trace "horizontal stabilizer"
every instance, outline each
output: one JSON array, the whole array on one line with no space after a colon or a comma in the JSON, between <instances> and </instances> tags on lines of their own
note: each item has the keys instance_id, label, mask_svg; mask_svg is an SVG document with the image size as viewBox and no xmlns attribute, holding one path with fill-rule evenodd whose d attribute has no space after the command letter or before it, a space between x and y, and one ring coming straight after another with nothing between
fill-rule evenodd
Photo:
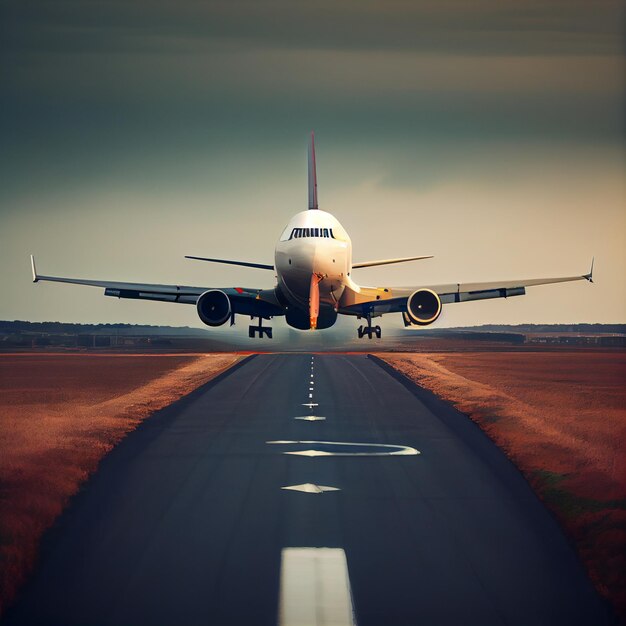
<instances>
[{"instance_id":1,"label":"horizontal stabilizer","mask_svg":"<svg viewBox=\"0 0 626 626\"><path fill-rule=\"evenodd\" d=\"M189 259L205 261L226 264L269 270L274 270L274 266L272 265L256 263L240 261L220 259L213 258L209 258L194 256L190 256L186 255L185 258Z\"/></svg>"},{"instance_id":2,"label":"horizontal stabilizer","mask_svg":"<svg viewBox=\"0 0 626 626\"><path fill-rule=\"evenodd\" d=\"M358 268L377 266L400 263L404 262L420 260L433 258L433 254L428 256L419 256L402 258L386 259L380 260L355 263L352 266L353 269Z\"/></svg>"}]
</instances>

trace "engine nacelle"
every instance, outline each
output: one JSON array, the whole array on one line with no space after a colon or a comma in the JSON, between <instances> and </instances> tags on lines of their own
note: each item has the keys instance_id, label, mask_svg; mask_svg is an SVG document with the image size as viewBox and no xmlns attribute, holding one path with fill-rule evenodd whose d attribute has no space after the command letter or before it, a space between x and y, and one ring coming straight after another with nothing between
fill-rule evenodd
<instances>
[{"instance_id":1,"label":"engine nacelle","mask_svg":"<svg viewBox=\"0 0 626 626\"><path fill-rule=\"evenodd\" d=\"M202 322L207 325L214 327L223 325L228 320L231 315L231 303L229 298L222 290L209 290L200 295L196 303L197 311Z\"/></svg>"},{"instance_id":2,"label":"engine nacelle","mask_svg":"<svg viewBox=\"0 0 626 626\"><path fill-rule=\"evenodd\" d=\"M442 309L441 299L433 290L423 288L416 291L407 299L407 313L412 323L418 325L428 325L437 320L441 313Z\"/></svg>"}]
</instances>

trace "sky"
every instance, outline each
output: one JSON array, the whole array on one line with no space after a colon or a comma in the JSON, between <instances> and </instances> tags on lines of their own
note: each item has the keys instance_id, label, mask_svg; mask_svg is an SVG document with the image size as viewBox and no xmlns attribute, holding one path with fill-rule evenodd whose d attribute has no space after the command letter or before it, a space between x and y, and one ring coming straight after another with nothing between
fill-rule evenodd
<instances>
[{"instance_id":1,"label":"sky","mask_svg":"<svg viewBox=\"0 0 626 626\"><path fill-rule=\"evenodd\" d=\"M494 323L626 322L626 208L624 146L624 4L616 1L508 0L264 1L2 0L0 16L0 319L118 322L202 326L192 307L104 298L100 289L30 282L29 254L35 252L40 273L92 278L210 286L272 287L272 273L184 260L185 253L272 263L275 243L291 215L306 208L306 144L309 131L316 130L319 206L337 216L352 237L355 261L433 253L434 260L355 271L353 278L364 285L387 286L509 279L586 273L595 254L595 284L578 283L534 288L525 297L446 306L437 327ZM385 317L387 327L401 327L400 315Z\"/></svg>"}]
</instances>

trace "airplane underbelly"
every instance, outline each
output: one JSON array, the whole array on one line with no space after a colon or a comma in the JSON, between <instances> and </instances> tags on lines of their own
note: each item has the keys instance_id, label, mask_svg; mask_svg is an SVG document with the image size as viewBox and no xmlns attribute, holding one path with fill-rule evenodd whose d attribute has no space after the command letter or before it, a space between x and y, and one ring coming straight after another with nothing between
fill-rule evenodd
<instances>
[{"instance_id":1,"label":"airplane underbelly","mask_svg":"<svg viewBox=\"0 0 626 626\"><path fill-rule=\"evenodd\" d=\"M287 298L291 304L304 308L308 308L312 272L304 270L294 269L288 271L283 273L279 273L279 281ZM319 289L320 303L333 306L338 302L344 290L345 286L339 277L324 277L319 284Z\"/></svg>"}]
</instances>

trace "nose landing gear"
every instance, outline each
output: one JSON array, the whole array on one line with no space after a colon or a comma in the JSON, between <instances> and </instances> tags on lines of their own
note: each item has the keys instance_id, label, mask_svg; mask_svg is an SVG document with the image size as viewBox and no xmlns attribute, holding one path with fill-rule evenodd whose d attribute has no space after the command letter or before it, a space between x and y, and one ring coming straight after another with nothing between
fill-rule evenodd
<instances>
[{"instance_id":1,"label":"nose landing gear","mask_svg":"<svg viewBox=\"0 0 626 626\"><path fill-rule=\"evenodd\" d=\"M264 334L271 339L272 337L272 328L270 327L263 326L263 317L258 317L258 325L249 325L249 338L254 338L258 332L259 338L263 338ZM252 315L250 319L255 319Z\"/></svg>"}]
</instances>

